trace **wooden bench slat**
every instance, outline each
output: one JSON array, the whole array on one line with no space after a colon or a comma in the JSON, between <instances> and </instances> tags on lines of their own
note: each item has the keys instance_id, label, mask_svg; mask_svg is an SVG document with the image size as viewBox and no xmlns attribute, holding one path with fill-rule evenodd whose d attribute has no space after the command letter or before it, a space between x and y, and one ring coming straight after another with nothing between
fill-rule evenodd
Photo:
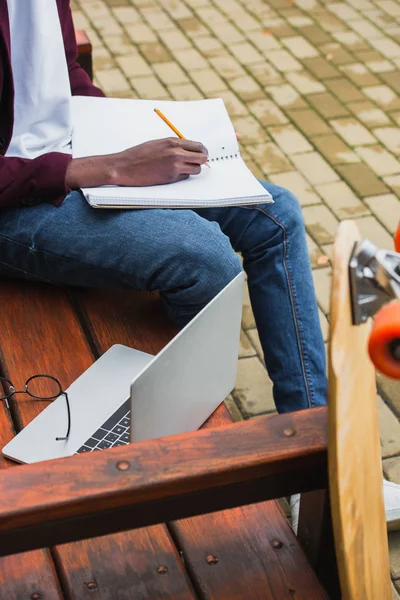
<instances>
[{"instance_id":1,"label":"wooden bench slat","mask_svg":"<svg viewBox=\"0 0 400 600\"><path fill-rule=\"evenodd\" d=\"M22 389L25 382L31 375L42 373L52 375L58 378L62 386L66 387L93 363L93 357L77 317L73 312L63 289L57 287L14 281L2 281L1 294L2 317L0 342L3 366L7 375L12 381L16 389ZM48 405L48 401L38 401L26 395L19 395L11 402L15 408L18 420L17 427L24 427Z\"/></svg>"},{"instance_id":2,"label":"wooden bench slat","mask_svg":"<svg viewBox=\"0 0 400 600\"><path fill-rule=\"evenodd\" d=\"M278 416L273 415L246 422L242 422L218 428L186 433L175 436L146 441L98 452L22 466L7 473L0 472L0 532L27 526L38 526L42 522L118 509L157 501L201 492L206 497L208 491L254 480L271 478L278 474L309 469L313 480L319 479L314 473L320 466L326 467L326 447L327 409L323 407ZM121 471L117 469L118 461L127 460L131 468ZM286 437L283 432L291 428L298 434ZM259 449L254 453L253 446Z\"/></svg>"},{"instance_id":3,"label":"wooden bench slat","mask_svg":"<svg viewBox=\"0 0 400 600\"><path fill-rule=\"evenodd\" d=\"M195 587L202 590L206 600L241 600L245 599L260 600L327 600L328 596L319 583L304 554L291 528L286 526L287 521L279 505L274 500L264 503L180 521L171 526L173 535L183 550L187 567L192 576ZM206 556L218 558L217 564L208 564ZM223 528L220 524L223 516Z\"/></svg>"},{"instance_id":4,"label":"wooden bench slat","mask_svg":"<svg viewBox=\"0 0 400 600\"><path fill-rule=\"evenodd\" d=\"M196 600L197 596L193 590L180 557L173 544L165 527L155 526L123 534L118 534L81 542L59 546L53 550L63 587L71 600L91 599L112 600L119 598L139 598L143 600L164 600L168 598L176 600ZM161 568L162 573L156 572Z\"/></svg>"},{"instance_id":5,"label":"wooden bench slat","mask_svg":"<svg viewBox=\"0 0 400 600\"><path fill-rule=\"evenodd\" d=\"M10 413L4 402L0 402L0 448L7 444L15 435L14 429ZM16 464L10 461L6 458L0 453L0 469L10 467ZM0 394L4 394L3 393L2 389L0 385Z\"/></svg>"},{"instance_id":6,"label":"wooden bench slat","mask_svg":"<svg viewBox=\"0 0 400 600\"><path fill-rule=\"evenodd\" d=\"M46 590L54 600L61 600L62 596L52 560L47 550L37 550L13 556L0 558L0 600L18 600L22 598L29 598L33 592L42 593ZM14 435L14 430L11 418L5 403L0 402L0 448L11 440ZM8 460L0 454L0 470L15 466L13 462Z\"/></svg>"},{"instance_id":7,"label":"wooden bench slat","mask_svg":"<svg viewBox=\"0 0 400 600\"><path fill-rule=\"evenodd\" d=\"M0 303L2 307L2 326L0 342L0 354L4 371L13 381L16 386L22 386L29 375L41 372L46 372L57 377L65 388L71 384L94 360L90 347L65 291L55 287L27 282L3 280L0 289ZM87 540L86 547L92 551L84 555L80 554L82 547L75 544L61 546L56 549L60 561L65 565L64 573L68 573L69 556L75 555L76 564L88 564L88 558L97 557L91 569L97 572L111 567L106 549L111 541L108 537L102 550L103 539ZM25 400L21 397L13 401L20 427L28 424L48 403ZM166 527L161 525L153 529L151 541L148 537L143 553L147 558L152 555L157 559L158 545L165 546L166 538L170 544L169 551L172 557L176 556L175 546L166 535ZM135 547L135 532L125 532L123 549L116 547L118 555L113 558L119 564L125 564L125 548ZM77 583L72 574L69 578L71 598L82 598L82 583ZM6 578L8 565L20 560L13 555L5 559L0 559L0 570ZM9 583L9 594L6 599L20 598L17 581ZM48 554L44 550L15 556L25 557ZM177 558L175 568L180 571L185 580L184 568L181 561ZM155 589L160 575L152 572L146 574L149 579L154 578ZM120 585L116 579L110 593L114 592ZM34 570L34 566L27 565L27 580L29 580L29 569ZM20 578L24 577L24 570L20 571ZM190 597L189 587L185 593ZM101 589L101 594L105 594L107 590ZM136 344L133 337L130 344ZM55 592L51 598L58 598ZM41 571L37 571L40 580ZM38 558L37 564L41 564Z\"/></svg>"},{"instance_id":8,"label":"wooden bench slat","mask_svg":"<svg viewBox=\"0 0 400 600\"><path fill-rule=\"evenodd\" d=\"M61 590L53 562L48 550L38 550L0 558L0 600L17 600L33 598L35 593L40 594L39 598L48 598L52 600L64 600L64 596Z\"/></svg>"},{"instance_id":9,"label":"wooden bench slat","mask_svg":"<svg viewBox=\"0 0 400 600\"><path fill-rule=\"evenodd\" d=\"M299 491L307 491L326 484L327 408L319 408L285 415L264 417L252 421L233 424L224 427L142 442L95 453L22 466L7 473L0 473L0 546L5 539L8 550L16 552L55 543L61 543L161 522L174 518L201 514ZM117 469L120 460L128 463L128 470ZM293 429L297 434L286 438L284 431ZM314 419L309 418L312 411Z\"/></svg>"},{"instance_id":10,"label":"wooden bench slat","mask_svg":"<svg viewBox=\"0 0 400 600\"><path fill-rule=\"evenodd\" d=\"M74 300L79 304L83 319L94 341L98 354L102 354L116 343L134 347L139 350L156 355L176 334L178 330L166 317L159 294L148 292L93 290L88 290L73 292Z\"/></svg>"}]
</instances>

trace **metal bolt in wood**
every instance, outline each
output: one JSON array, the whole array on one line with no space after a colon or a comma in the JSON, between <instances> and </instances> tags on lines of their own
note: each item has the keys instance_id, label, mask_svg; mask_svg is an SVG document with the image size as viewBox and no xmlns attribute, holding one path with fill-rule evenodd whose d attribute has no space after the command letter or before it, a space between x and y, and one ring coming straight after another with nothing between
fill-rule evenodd
<instances>
[{"instance_id":1,"label":"metal bolt in wood","mask_svg":"<svg viewBox=\"0 0 400 600\"><path fill-rule=\"evenodd\" d=\"M93 591L97 589L97 585L94 581L90 581L86 583L86 587L91 591Z\"/></svg>"},{"instance_id":2,"label":"metal bolt in wood","mask_svg":"<svg viewBox=\"0 0 400 600\"><path fill-rule=\"evenodd\" d=\"M163 575L168 573L168 567L163 565L164 566L159 566L156 570L156 571L159 575Z\"/></svg>"},{"instance_id":3,"label":"metal bolt in wood","mask_svg":"<svg viewBox=\"0 0 400 600\"><path fill-rule=\"evenodd\" d=\"M117 469L121 471L125 471L129 469L130 467L130 463L127 461L119 461L116 465Z\"/></svg>"},{"instance_id":4,"label":"metal bolt in wood","mask_svg":"<svg viewBox=\"0 0 400 600\"><path fill-rule=\"evenodd\" d=\"M292 428L287 428L283 430L283 435L286 437L292 437L296 435L296 430Z\"/></svg>"}]
</instances>

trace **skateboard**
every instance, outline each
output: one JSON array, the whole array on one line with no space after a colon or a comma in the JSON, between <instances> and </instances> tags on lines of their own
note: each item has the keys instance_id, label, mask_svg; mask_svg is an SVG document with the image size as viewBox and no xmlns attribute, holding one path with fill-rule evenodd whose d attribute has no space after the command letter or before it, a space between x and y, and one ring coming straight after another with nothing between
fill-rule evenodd
<instances>
[{"instance_id":1,"label":"skateboard","mask_svg":"<svg viewBox=\"0 0 400 600\"><path fill-rule=\"evenodd\" d=\"M378 284L376 277L384 284L383 273L387 259L386 250L380 250L368 240L363 240L355 221L342 221L336 234L332 259L332 278L330 312L330 337L328 351L328 447L329 485L333 527L339 573L343 600L388 600L392 599L389 565L388 541L382 491L382 470L376 386L376 370L368 355L368 345L372 324L372 316L387 302L390 295L390 287Z\"/></svg>"}]
</instances>

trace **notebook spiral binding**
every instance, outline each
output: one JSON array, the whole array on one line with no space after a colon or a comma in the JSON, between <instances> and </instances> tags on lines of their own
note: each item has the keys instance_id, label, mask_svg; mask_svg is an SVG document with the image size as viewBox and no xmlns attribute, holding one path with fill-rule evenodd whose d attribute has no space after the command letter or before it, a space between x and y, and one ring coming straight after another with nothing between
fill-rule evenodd
<instances>
[{"instance_id":1,"label":"notebook spiral binding","mask_svg":"<svg viewBox=\"0 0 400 600\"><path fill-rule=\"evenodd\" d=\"M217 157L213 158L209 158L209 162L212 162L221 161L234 159L239 157L239 153L233 153L233 154Z\"/></svg>"}]
</instances>

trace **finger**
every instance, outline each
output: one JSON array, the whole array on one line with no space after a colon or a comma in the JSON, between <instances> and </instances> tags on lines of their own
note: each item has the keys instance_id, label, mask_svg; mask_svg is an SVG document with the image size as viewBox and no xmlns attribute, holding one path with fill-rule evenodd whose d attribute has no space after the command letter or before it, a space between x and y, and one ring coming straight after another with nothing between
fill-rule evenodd
<instances>
[{"instance_id":1,"label":"finger","mask_svg":"<svg viewBox=\"0 0 400 600\"><path fill-rule=\"evenodd\" d=\"M198 164L191 164L187 163L182 166L182 172L188 175L197 175L201 173L201 166Z\"/></svg>"},{"instance_id":2,"label":"finger","mask_svg":"<svg viewBox=\"0 0 400 600\"><path fill-rule=\"evenodd\" d=\"M188 179L190 175L189 173L183 173L179 175L176 179L176 181L180 181Z\"/></svg>"},{"instance_id":3,"label":"finger","mask_svg":"<svg viewBox=\"0 0 400 600\"><path fill-rule=\"evenodd\" d=\"M179 154L179 159L184 163L201 165L208 161L208 154L197 152L191 152L186 150L182 150Z\"/></svg>"},{"instance_id":4,"label":"finger","mask_svg":"<svg viewBox=\"0 0 400 600\"><path fill-rule=\"evenodd\" d=\"M176 142L176 146L177 146L187 151L195 153L202 153L208 156L208 151L204 145L202 143L189 140L185 139L177 139Z\"/></svg>"}]
</instances>

